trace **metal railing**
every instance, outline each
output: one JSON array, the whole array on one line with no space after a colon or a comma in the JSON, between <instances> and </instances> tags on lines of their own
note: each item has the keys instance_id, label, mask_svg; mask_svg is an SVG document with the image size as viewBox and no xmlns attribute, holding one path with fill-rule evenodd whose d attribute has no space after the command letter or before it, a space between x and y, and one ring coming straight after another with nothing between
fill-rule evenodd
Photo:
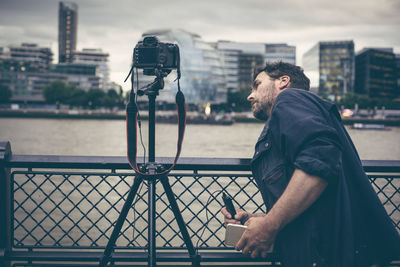
<instances>
[{"instance_id":1,"label":"metal railing","mask_svg":"<svg viewBox=\"0 0 400 267\"><path fill-rule=\"evenodd\" d=\"M9 143L0 143L0 222L0 267L12 263L16 266L45 265L46 262L61 262L80 263L85 266L97 263L112 232L113 224L118 216L133 181L134 175L124 157L95 157L12 155ZM230 265L234 262L246 262L251 266L265 261L254 260L226 247L223 241L225 232L221 212L222 201L219 193L223 190L228 191L233 197L235 205L251 212L265 212L262 199L251 176L248 159L181 158L173 171L169 176L169 180L193 243L198 250L203 262L217 262ZM112 264L134 261L146 265L147 227L148 220L147 197L147 187L145 183L139 191L116 244L116 250L112 258ZM160 184L156 192L156 232L157 260L161 262L190 262L180 232ZM371 183L400 233L400 161L364 161L363 165L370 178ZM277 255L270 254L266 261L279 266ZM157 162L167 164L173 160L168 158L157 158Z\"/></svg>"}]
</instances>

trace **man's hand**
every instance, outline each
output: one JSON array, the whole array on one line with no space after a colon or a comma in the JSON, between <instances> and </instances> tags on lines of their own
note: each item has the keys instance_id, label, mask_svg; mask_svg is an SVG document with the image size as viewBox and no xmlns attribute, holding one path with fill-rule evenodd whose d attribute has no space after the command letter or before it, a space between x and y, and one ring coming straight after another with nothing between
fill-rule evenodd
<instances>
[{"instance_id":1,"label":"man's hand","mask_svg":"<svg viewBox=\"0 0 400 267\"><path fill-rule=\"evenodd\" d=\"M236 210L236 214L234 218L233 219L230 213L229 213L225 207L224 206L221 210L221 212L224 216L224 222L226 226L228 223L237 224L243 224L250 218L250 214L247 212L238 208L234 209Z\"/></svg>"},{"instance_id":2,"label":"man's hand","mask_svg":"<svg viewBox=\"0 0 400 267\"><path fill-rule=\"evenodd\" d=\"M252 259L258 256L266 257L268 252L275 240L277 233L314 203L324 191L328 184L326 181L316 176L310 175L299 169L296 169L293 174L291 179L284 192L268 213L264 217L260 218L251 216L246 222L247 228L238 242L236 246L236 250L242 250L243 254L251 254Z\"/></svg>"},{"instance_id":3,"label":"man's hand","mask_svg":"<svg viewBox=\"0 0 400 267\"><path fill-rule=\"evenodd\" d=\"M249 218L245 224L247 228L238 242L235 248L239 251L242 250L242 253L251 255L252 259L260 256L266 258L268 253L272 247L279 229L279 227L272 222L267 215L263 217L255 217Z\"/></svg>"}]
</instances>

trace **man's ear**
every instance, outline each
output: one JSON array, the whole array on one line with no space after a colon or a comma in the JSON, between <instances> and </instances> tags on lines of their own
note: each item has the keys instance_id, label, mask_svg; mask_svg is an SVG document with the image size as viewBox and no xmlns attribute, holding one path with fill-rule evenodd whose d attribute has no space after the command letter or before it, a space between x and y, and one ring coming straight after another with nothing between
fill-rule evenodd
<instances>
[{"instance_id":1,"label":"man's ear","mask_svg":"<svg viewBox=\"0 0 400 267\"><path fill-rule=\"evenodd\" d=\"M288 75L284 75L279 78L279 84L278 86L280 90L282 90L290 87L290 77Z\"/></svg>"}]
</instances>

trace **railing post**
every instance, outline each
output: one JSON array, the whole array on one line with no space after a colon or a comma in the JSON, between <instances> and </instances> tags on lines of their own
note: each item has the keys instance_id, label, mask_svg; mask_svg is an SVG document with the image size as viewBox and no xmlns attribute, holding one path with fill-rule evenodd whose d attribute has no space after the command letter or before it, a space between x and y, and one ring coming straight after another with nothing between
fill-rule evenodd
<instances>
[{"instance_id":1,"label":"railing post","mask_svg":"<svg viewBox=\"0 0 400 267\"><path fill-rule=\"evenodd\" d=\"M0 142L0 267L10 266L10 262L6 259L7 252L11 250L10 235L9 237L10 229L10 193L10 169L6 167L6 163L10 158L12 154L10 142Z\"/></svg>"}]
</instances>

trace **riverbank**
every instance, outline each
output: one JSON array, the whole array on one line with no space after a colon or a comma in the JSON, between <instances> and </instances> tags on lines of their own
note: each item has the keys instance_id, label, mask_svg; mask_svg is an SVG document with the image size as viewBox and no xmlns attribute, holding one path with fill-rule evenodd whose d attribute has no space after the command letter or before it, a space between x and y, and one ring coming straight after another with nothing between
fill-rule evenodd
<instances>
[{"instance_id":1,"label":"riverbank","mask_svg":"<svg viewBox=\"0 0 400 267\"><path fill-rule=\"evenodd\" d=\"M11 110L10 109L4 110L0 110L0 118L41 118L64 119L85 119L108 120L125 120L126 116L125 111L112 111L114 112L103 110L55 110L29 110L25 109ZM236 121L230 116L224 116L220 115L212 116L206 116L197 112L188 112L186 116L186 122L193 124L208 124L231 125ZM176 112L166 111L159 111L157 114L157 121L163 123L177 123L177 117ZM143 120L148 120L148 111L140 111L140 118Z\"/></svg>"},{"instance_id":2,"label":"riverbank","mask_svg":"<svg viewBox=\"0 0 400 267\"><path fill-rule=\"evenodd\" d=\"M85 119L108 120L125 120L126 118L125 111L87 110L46 110L24 109L13 110L9 109L0 109L0 118L42 118L65 119ZM210 117L205 117L196 112L188 112L187 117L188 123L205 124L222 124L229 125L234 122L239 123L264 123L252 117L251 113L232 113L223 119L218 120L216 119L210 119ZM342 119L344 124L349 125L353 125L354 123L375 124L382 124L388 126L400 126L400 118L386 118L380 117L376 118L370 117L346 117ZM159 111L157 114L157 121L165 123L176 123L176 117L175 112L163 111ZM140 113L142 120L148 120L148 115L146 111Z\"/></svg>"}]
</instances>

